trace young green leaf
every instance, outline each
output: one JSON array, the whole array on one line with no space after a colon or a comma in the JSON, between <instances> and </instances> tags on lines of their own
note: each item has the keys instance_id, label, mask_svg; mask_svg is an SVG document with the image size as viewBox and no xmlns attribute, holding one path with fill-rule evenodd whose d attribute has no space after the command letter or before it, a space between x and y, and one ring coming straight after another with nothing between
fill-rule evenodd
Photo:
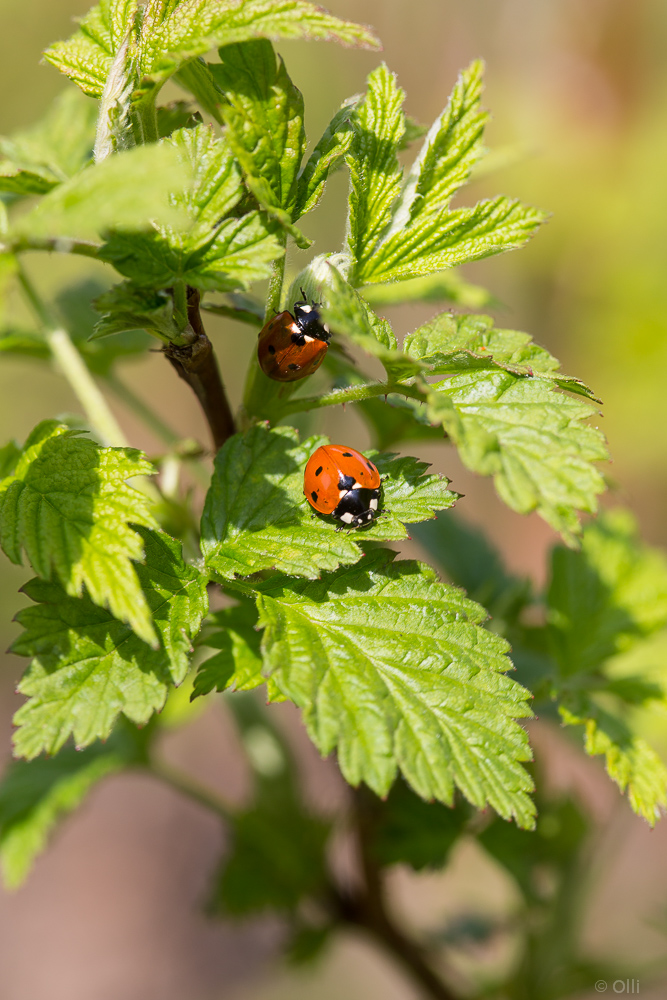
<instances>
[{"instance_id":1,"label":"young green leaf","mask_svg":"<svg viewBox=\"0 0 667 1000\"><path fill-rule=\"evenodd\" d=\"M437 374L462 374L468 371L486 368L500 368L514 374L544 377L559 387L599 402L590 389L580 380L561 374L558 370L560 366L557 359L533 342L529 335L517 331L496 329L490 317L481 315L457 315L450 313L442 313L406 337L402 349Z\"/></svg>"},{"instance_id":2,"label":"young green leaf","mask_svg":"<svg viewBox=\"0 0 667 1000\"><path fill-rule=\"evenodd\" d=\"M94 312L91 303L106 287L93 279L86 279L62 289L55 299L56 312L89 369L97 375L108 376L118 359L142 355L150 345L150 338L142 331L157 319L154 312L147 314L136 314L134 319L142 322L122 322L116 318L116 329L127 331L105 342L90 339L99 316ZM52 361L52 353L44 333L40 331L8 326L0 330L0 353L48 361Z\"/></svg>"},{"instance_id":3,"label":"young green leaf","mask_svg":"<svg viewBox=\"0 0 667 1000\"><path fill-rule=\"evenodd\" d=\"M127 281L113 287L98 297L94 304L101 317L95 325L91 339L95 340L125 331L140 329L146 330L163 341L170 341L181 332L174 318L173 298L165 289L153 290L138 287Z\"/></svg>"},{"instance_id":4,"label":"young green leaf","mask_svg":"<svg viewBox=\"0 0 667 1000\"><path fill-rule=\"evenodd\" d=\"M565 697L559 707L564 725L585 725L584 750L591 755L605 755L606 771L622 792L627 792L631 808L653 827L667 809L667 768L658 754L640 737L632 729L619 713L607 712L583 693L571 698Z\"/></svg>"},{"instance_id":5,"label":"young green leaf","mask_svg":"<svg viewBox=\"0 0 667 1000\"><path fill-rule=\"evenodd\" d=\"M328 269L329 273L329 285L323 310L324 318L334 333L344 335L368 353L378 358L386 369L389 378L397 381L421 372L425 367L397 348L396 338L388 321L377 316L353 287L341 275L337 268L330 264Z\"/></svg>"},{"instance_id":6,"label":"young green leaf","mask_svg":"<svg viewBox=\"0 0 667 1000\"><path fill-rule=\"evenodd\" d=\"M137 0L101 0L82 20L79 28L69 40L54 43L44 53L44 58L72 80L88 95L95 98L101 98L114 58L134 25L138 5Z\"/></svg>"},{"instance_id":7,"label":"young green leaf","mask_svg":"<svg viewBox=\"0 0 667 1000\"><path fill-rule=\"evenodd\" d=\"M297 201L294 216L295 220L317 206L323 194L326 181L330 175L341 167L353 140L352 117L360 99L355 97L345 101L330 123L314 149L298 179Z\"/></svg>"},{"instance_id":8,"label":"young green leaf","mask_svg":"<svg viewBox=\"0 0 667 1000\"><path fill-rule=\"evenodd\" d=\"M533 784L520 763L531 758L525 731L514 721L532 714L526 703L529 693L503 674L511 666L505 641L480 627L486 612L456 589L439 582L432 568L413 562L393 562L394 552L375 550L354 567L342 569L313 583L281 578L262 583L258 600L265 664L281 691L302 709L309 734L323 755L337 749L339 767L353 786L363 781L381 796L387 793L399 769L419 795L451 804L456 786L477 808L489 803L505 818L516 817L519 825L532 827L534 810L528 794Z\"/></svg>"},{"instance_id":9,"label":"young green leaf","mask_svg":"<svg viewBox=\"0 0 667 1000\"><path fill-rule=\"evenodd\" d=\"M221 691L232 687L235 691L251 690L264 683L265 679L262 674L262 661L260 649L260 637L257 631L257 612L254 601L239 597L239 604L215 613L209 622L210 628L197 644L219 652L200 663L194 685L192 698L207 694L214 690Z\"/></svg>"},{"instance_id":10,"label":"young green leaf","mask_svg":"<svg viewBox=\"0 0 667 1000\"><path fill-rule=\"evenodd\" d=\"M110 228L122 230L142 230L154 223L178 223L183 213L169 201L172 190L185 184L185 172L175 149L168 142L124 151L88 168L52 190L31 211L16 219L10 235L20 243L21 238L88 239Z\"/></svg>"},{"instance_id":11,"label":"young green leaf","mask_svg":"<svg viewBox=\"0 0 667 1000\"><path fill-rule=\"evenodd\" d=\"M0 447L0 476L2 480L13 473L21 456L21 449L13 440Z\"/></svg>"},{"instance_id":12,"label":"young green leaf","mask_svg":"<svg viewBox=\"0 0 667 1000\"><path fill-rule=\"evenodd\" d=\"M25 593L37 604L20 611L17 619L26 630L12 645L13 652L35 658L17 689L29 699L14 716L18 728L14 738L16 755L31 759L43 751L55 754L72 734L77 746L86 746L98 738L107 739L120 712L139 725L146 723L154 711L162 709L170 684L180 684L187 673L192 642L208 609L206 577L183 562L180 545L164 533L138 528L145 550L145 565L136 565L143 596L155 621L159 644L153 649L106 610L92 603L87 594L80 597L69 597L59 584L36 579L25 586Z\"/></svg>"},{"instance_id":13,"label":"young green leaf","mask_svg":"<svg viewBox=\"0 0 667 1000\"><path fill-rule=\"evenodd\" d=\"M0 137L0 152L6 159L0 165L0 189L16 194L42 194L76 174L90 158L94 139L95 117L95 105L83 97L79 91L72 89L64 92L57 97L43 119L28 129L16 132L9 137Z\"/></svg>"},{"instance_id":14,"label":"young green leaf","mask_svg":"<svg viewBox=\"0 0 667 1000\"><path fill-rule=\"evenodd\" d=\"M297 178L305 146L305 133L303 123L303 97L291 81L281 58L277 58L270 41L259 39L220 48L221 63L210 65L210 72L226 101L220 109L227 127L226 134L237 161L241 165L247 186L261 207L280 222L284 223L302 245L303 240L290 224L295 212L297 192Z\"/></svg>"},{"instance_id":15,"label":"young green leaf","mask_svg":"<svg viewBox=\"0 0 667 1000\"><path fill-rule=\"evenodd\" d=\"M449 204L453 195L467 179L475 163L483 153L482 135L487 116L480 108L483 65L476 61L461 75L448 104L429 132L399 195L397 188L399 178L394 161L389 171L393 184L385 183L382 188L391 195L389 203L372 211L375 236L361 256L353 241L350 246L357 262L352 278L354 284L386 283L425 276L470 261L522 246L546 218L545 214L504 197L481 202L472 209L450 210ZM350 166L354 186L360 158L358 154ZM351 229L363 235L363 226L355 226L351 202ZM387 141L394 141L388 130Z\"/></svg>"},{"instance_id":16,"label":"young green leaf","mask_svg":"<svg viewBox=\"0 0 667 1000\"><path fill-rule=\"evenodd\" d=\"M398 163L397 152L405 131L405 118L402 108L404 93L397 85L395 75L383 64L368 77L368 90L363 100L356 110L353 122L355 135L350 151L346 158L350 172L351 184L349 200L348 235L347 242L354 262L350 279L353 284L361 284L382 235L390 223L394 204L400 192L402 169Z\"/></svg>"},{"instance_id":17,"label":"young green leaf","mask_svg":"<svg viewBox=\"0 0 667 1000\"><path fill-rule=\"evenodd\" d=\"M503 196L481 201L475 207L450 210L444 207L440 213L418 214L413 221L380 244L373 255L355 275L356 283L387 283L426 275L524 246L548 216L544 212Z\"/></svg>"},{"instance_id":18,"label":"young green leaf","mask_svg":"<svg viewBox=\"0 0 667 1000\"><path fill-rule=\"evenodd\" d=\"M299 445L296 431L289 427L270 428L260 425L230 439L217 455L214 474L202 517L202 549L208 567L218 575L229 578L236 574L247 576L264 569L274 568L297 576L316 577L321 569L333 569L342 563L355 563L360 557L359 543L368 540L388 540L408 537L404 524L432 517L434 510L450 507L458 496L447 489L448 482L444 477L423 475L427 466L414 459L371 455L385 479L382 497L389 511L363 530L347 533L337 531L334 519L315 516L303 494L304 466L314 449L329 442L323 437L310 438Z\"/></svg>"},{"instance_id":19,"label":"young green leaf","mask_svg":"<svg viewBox=\"0 0 667 1000\"><path fill-rule=\"evenodd\" d=\"M45 848L59 821L78 807L94 785L104 778L140 760L142 743L136 729L117 727L106 745L97 744L81 752L67 746L56 757L12 761L0 782L0 860L5 886L9 889L18 888L28 875L36 858Z\"/></svg>"},{"instance_id":20,"label":"young green leaf","mask_svg":"<svg viewBox=\"0 0 667 1000\"><path fill-rule=\"evenodd\" d=\"M192 58L203 55L212 48L249 41L257 38L337 41L344 45L376 49L380 43L369 28L336 18L304 0L182 0L159 25L152 24L142 37L141 74L159 85Z\"/></svg>"},{"instance_id":21,"label":"young green leaf","mask_svg":"<svg viewBox=\"0 0 667 1000\"><path fill-rule=\"evenodd\" d=\"M100 252L100 256L114 265L118 271L139 286L165 289L180 279L198 288L223 291L247 287L251 282L269 276L271 262L284 251L257 211L238 217L228 215L238 205L244 191L240 172L227 141L215 137L210 126L200 125L195 128L180 130L160 146L170 148L177 158L185 178L181 184L175 179L174 186L181 189L174 200L183 214L185 224L177 227L164 225L142 234L113 233Z\"/></svg>"},{"instance_id":22,"label":"young green leaf","mask_svg":"<svg viewBox=\"0 0 667 1000\"><path fill-rule=\"evenodd\" d=\"M113 615L127 622L147 643L156 640L150 610L137 579L137 567L132 561L143 557L142 538L128 524L152 526L154 522L145 496L128 485L126 480L136 476L153 474L153 466L134 449L103 448L55 421L44 421L29 435L13 474L0 482L0 545L13 563L21 564L24 550L35 572L47 581L55 574L69 595L81 595L84 585L93 603L110 608Z\"/></svg>"},{"instance_id":23,"label":"young green leaf","mask_svg":"<svg viewBox=\"0 0 667 1000\"><path fill-rule=\"evenodd\" d=\"M558 546L552 552L552 574L548 594L550 629L553 651L563 677L594 671L606 660L667 625L667 561L661 552L644 545L639 540L635 521L628 511L618 509L607 513L585 527L580 551L569 551Z\"/></svg>"},{"instance_id":24,"label":"young green leaf","mask_svg":"<svg viewBox=\"0 0 667 1000\"><path fill-rule=\"evenodd\" d=\"M667 705L667 692L659 676L656 684L647 670L623 678L607 672L606 662L620 652L628 650L667 625L667 562L662 554L641 544L633 517L626 511L615 509L586 526L580 551L572 552L558 548L553 551L552 577L547 597L551 646L556 662L555 690L561 715L567 725L585 725L585 750L592 755L605 754L608 773L624 792L627 788L632 808L653 825L667 803L667 770L658 756L633 729L631 708L654 700Z\"/></svg>"},{"instance_id":25,"label":"young green leaf","mask_svg":"<svg viewBox=\"0 0 667 1000\"><path fill-rule=\"evenodd\" d=\"M417 218L435 214L440 216L456 192L469 178L472 168L485 152L482 141L484 129L489 117L480 104L483 85L483 63L475 60L459 77L446 107L428 132L421 149L406 178L400 197L395 206L390 227L384 239L389 239L405 228Z\"/></svg>"},{"instance_id":26,"label":"young green leaf","mask_svg":"<svg viewBox=\"0 0 667 1000\"><path fill-rule=\"evenodd\" d=\"M454 376L427 388L428 414L433 423L440 422L458 449L463 463L474 472L492 476L501 499L517 512L526 513L535 510L572 545L579 528L578 511L594 512L597 505L596 496L605 489L603 478L592 463L607 460L607 454L602 433L584 423L596 412L588 402L556 392L554 384L547 379L518 376L502 370L482 370Z\"/></svg>"}]
</instances>

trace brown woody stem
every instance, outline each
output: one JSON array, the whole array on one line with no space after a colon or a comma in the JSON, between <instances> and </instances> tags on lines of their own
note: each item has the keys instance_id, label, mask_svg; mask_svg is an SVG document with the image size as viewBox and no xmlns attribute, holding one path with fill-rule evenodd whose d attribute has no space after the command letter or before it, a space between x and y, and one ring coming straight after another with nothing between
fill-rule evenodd
<instances>
[{"instance_id":1,"label":"brown woody stem","mask_svg":"<svg viewBox=\"0 0 667 1000\"><path fill-rule=\"evenodd\" d=\"M391 956L402 965L411 978L420 984L425 995L433 1000L456 1000L456 995L450 990L431 966L427 952L396 925L387 907L382 872L372 854L371 847L373 839L376 810L372 795L363 789L354 792L354 825L357 838L359 860L363 883L359 890L349 895L335 889L335 903L339 918L347 923L364 929Z\"/></svg>"},{"instance_id":2,"label":"brown woody stem","mask_svg":"<svg viewBox=\"0 0 667 1000\"><path fill-rule=\"evenodd\" d=\"M236 430L234 420L220 375L216 357L212 346L203 326L200 311L200 295L198 289L188 288L187 303L188 320L194 335L192 343L182 346L171 344L163 348L164 353L180 377L186 381L196 395L208 424L216 452Z\"/></svg>"}]
</instances>

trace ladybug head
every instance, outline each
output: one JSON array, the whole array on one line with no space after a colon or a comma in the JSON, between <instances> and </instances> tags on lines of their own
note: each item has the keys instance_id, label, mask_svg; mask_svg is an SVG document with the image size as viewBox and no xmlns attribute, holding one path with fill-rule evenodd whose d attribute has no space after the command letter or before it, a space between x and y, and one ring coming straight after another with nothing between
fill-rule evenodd
<instances>
[{"instance_id":1,"label":"ladybug head","mask_svg":"<svg viewBox=\"0 0 667 1000\"><path fill-rule=\"evenodd\" d=\"M318 304L313 301L309 304L304 295L304 299L294 304L294 318L301 332L306 335L329 343L330 333L328 326L322 322L320 308Z\"/></svg>"}]
</instances>

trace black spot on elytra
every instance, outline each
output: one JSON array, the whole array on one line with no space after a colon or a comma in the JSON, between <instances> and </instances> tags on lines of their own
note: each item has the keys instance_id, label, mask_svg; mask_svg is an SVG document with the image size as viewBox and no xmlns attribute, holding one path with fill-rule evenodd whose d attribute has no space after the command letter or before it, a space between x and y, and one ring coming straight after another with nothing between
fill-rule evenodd
<instances>
[{"instance_id":1,"label":"black spot on elytra","mask_svg":"<svg viewBox=\"0 0 667 1000\"><path fill-rule=\"evenodd\" d=\"M314 491L311 494L311 496L314 502L317 502L318 498L318 493Z\"/></svg>"},{"instance_id":2,"label":"black spot on elytra","mask_svg":"<svg viewBox=\"0 0 667 1000\"><path fill-rule=\"evenodd\" d=\"M276 350L274 346L270 344L269 346L268 344L268 352L272 355L276 354Z\"/></svg>"},{"instance_id":3,"label":"black spot on elytra","mask_svg":"<svg viewBox=\"0 0 667 1000\"><path fill-rule=\"evenodd\" d=\"M355 478L352 476L347 476L341 475L339 479L338 486L339 491L347 490L351 490L355 482Z\"/></svg>"},{"instance_id":4,"label":"black spot on elytra","mask_svg":"<svg viewBox=\"0 0 667 1000\"><path fill-rule=\"evenodd\" d=\"M294 363L290 363L287 367L291 370L298 370L298 369L300 366Z\"/></svg>"},{"instance_id":5,"label":"black spot on elytra","mask_svg":"<svg viewBox=\"0 0 667 1000\"><path fill-rule=\"evenodd\" d=\"M373 465L369 462L367 461L366 464L368 469L371 473L375 470L374 469Z\"/></svg>"},{"instance_id":6,"label":"black spot on elytra","mask_svg":"<svg viewBox=\"0 0 667 1000\"><path fill-rule=\"evenodd\" d=\"M319 476L322 472L323 471L323 467L321 465L315 472L315 476Z\"/></svg>"},{"instance_id":7,"label":"black spot on elytra","mask_svg":"<svg viewBox=\"0 0 667 1000\"><path fill-rule=\"evenodd\" d=\"M342 455L344 457L352 457L352 454L348 452L343 452Z\"/></svg>"}]
</instances>

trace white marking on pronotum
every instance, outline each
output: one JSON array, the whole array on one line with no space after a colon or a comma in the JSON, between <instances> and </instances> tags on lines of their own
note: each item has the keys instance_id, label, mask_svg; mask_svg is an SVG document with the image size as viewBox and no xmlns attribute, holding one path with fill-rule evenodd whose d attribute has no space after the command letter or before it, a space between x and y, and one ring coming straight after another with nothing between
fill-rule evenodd
<instances>
[{"instance_id":1,"label":"white marking on pronotum","mask_svg":"<svg viewBox=\"0 0 667 1000\"><path fill-rule=\"evenodd\" d=\"M377 510L378 504L378 503L377 499L371 499L369 503L369 507L373 510Z\"/></svg>"},{"instance_id":2,"label":"white marking on pronotum","mask_svg":"<svg viewBox=\"0 0 667 1000\"><path fill-rule=\"evenodd\" d=\"M311 312L312 310L312 306L305 304L307 305L302 305L300 308L302 312L307 313Z\"/></svg>"},{"instance_id":3,"label":"white marking on pronotum","mask_svg":"<svg viewBox=\"0 0 667 1000\"><path fill-rule=\"evenodd\" d=\"M346 523L351 523L354 519L354 515L348 512L343 513L339 519Z\"/></svg>"},{"instance_id":4,"label":"white marking on pronotum","mask_svg":"<svg viewBox=\"0 0 667 1000\"><path fill-rule=\"evenodd\" d=\"M353 489L355 490L364 488L361 483L355 482L352 488Z\"/></svg>"}]
</instances>

